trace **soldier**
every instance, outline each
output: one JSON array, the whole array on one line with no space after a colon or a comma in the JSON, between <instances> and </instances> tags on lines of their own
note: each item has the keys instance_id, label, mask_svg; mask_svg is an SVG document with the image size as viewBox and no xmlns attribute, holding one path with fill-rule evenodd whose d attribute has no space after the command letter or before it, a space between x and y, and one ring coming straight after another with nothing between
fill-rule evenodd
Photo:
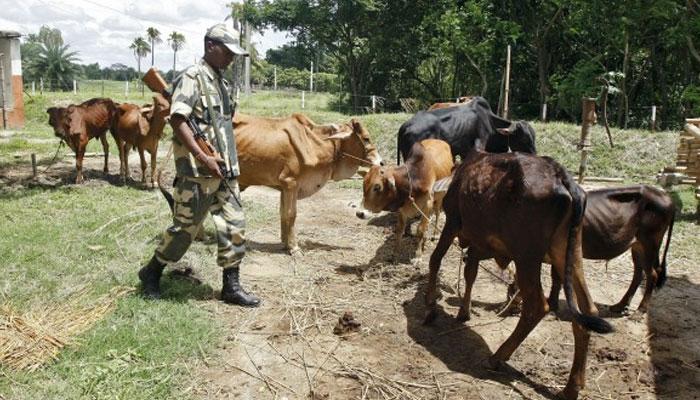
<instances>
[{"instance_id":1,"label":"soldier","mask_svg":"<svg viewBox=\"0 0 700 400\"><path fill-rule=\"evenodd\" d=\"M237 179L239 168L232 124L233 109L227 82L220 75L232 62L234 56L248 56L247 52L239 46L239 32L222 24L217 24L208 29L204 39L205 53L200 62L187 68L173 83L170 125L174 128L173 142L177 181L174 191L175 206L172 226L165 231L164 236L149 263L138 272L142 283L144 296L148 298L160 298L159 284L163 269L167 263L177 262L186 252L207 212L211 214L217 231L218 249L217 264L223 268L222 300L227 303L253 307L257 307L261 302L255 295L245 292L239 282L239 268L245 252L245 241L244 234L245 222ZM211 156L202 145L201 134L216 152Z\"/></svg>"}]
</instances>

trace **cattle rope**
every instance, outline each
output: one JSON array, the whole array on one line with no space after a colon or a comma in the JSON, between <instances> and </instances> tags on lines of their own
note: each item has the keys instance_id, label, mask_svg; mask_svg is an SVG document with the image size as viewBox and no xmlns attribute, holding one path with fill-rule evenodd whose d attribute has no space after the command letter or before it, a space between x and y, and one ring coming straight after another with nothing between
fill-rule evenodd
<instances>
[{"instance_id":1,"label":"cattle rope","mask_svg":"<svg viewBox=\"0 0 700 400\"><path fill-rule=\"evenodd\" d=\"M60 150L64 143L64 141L62 138L59 142L56 152L53 158L49 164L41 173L42 175L46 173L49 169L54 164Z\"/></svg>"},{"instance_id":2,"label":"cattle rope","mask_svg":"<svg viewBox=\"0 0 700 400\"><path fill-rule=\"evenodd\" d=\"M374 165L373 163L365 159L360 158L352 155L345 152L341 152L341 155L355 160L366 164L371 166Z\"/></svg>"}]
</instances>

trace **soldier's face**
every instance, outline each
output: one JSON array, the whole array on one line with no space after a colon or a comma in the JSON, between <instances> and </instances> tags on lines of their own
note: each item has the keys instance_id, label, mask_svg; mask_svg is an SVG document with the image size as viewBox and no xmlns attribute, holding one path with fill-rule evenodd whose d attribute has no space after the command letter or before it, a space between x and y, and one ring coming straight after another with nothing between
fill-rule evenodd
<instances>
[{"instance_id":1,"label":"soldier's face","mask_svg":"<svg viewBox=\"0 0 700 400\"><path fill-rule=\"evenodd\" d=\"M214 67L221 70L227 68L231 63L233 61L234 53L231 51L222 43L214 41L207 41L207 61Z\"/></svg>"}]
</instances>

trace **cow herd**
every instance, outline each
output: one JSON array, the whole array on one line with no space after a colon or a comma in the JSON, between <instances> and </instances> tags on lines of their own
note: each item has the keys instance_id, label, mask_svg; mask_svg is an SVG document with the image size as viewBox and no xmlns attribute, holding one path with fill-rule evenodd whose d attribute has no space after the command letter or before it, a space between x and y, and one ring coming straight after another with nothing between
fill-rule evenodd
<instances>
[{"instance_id":1,"label":"cow herd","mask_svg":"<svg viewBox=\"0 0 700 400\"><path fill-rule=\"evenodd\" d=\"M81 184L83 180L82 164L89 139L100 138L104 153L104 174L108 173L109 146L107 141L106 132L110 131L118 147L120 159L120 175L124 183L130 176L128 165L128 154L133 147L138 149L141 162L142 182L146 183L146 163L144 151L148 151L151 156L151 184L154 185L158 144L163 132L170 106L169 102L159 94L155 94L152 103L141 106L127 103L118 103L106 98L94 98L77 105L70 105L66 107L52 107L46 110L49 115L49 124L53 127L55 135L67 144L76 154L76 183Z\"/></svg>"},{"instance_id":2,"label":"cow herd","mask_svg":"<svg viewBox=\"0 0 700 400\"><path fill-rule=\"evenodd\" d=\"M599 316L583 274L583 259L609 260L631 249L634 266L633 282L621 300L610 311L623 312L646 274L646 289L638 310L647 311L653 289L662 287L666 277L666 258L675 216L674 204L665 192L643 185L585 192L562 166L549 157L536 156L535 131L526 121L509 121L494 115L486 99L476 97L416 114L400 127L397 137L397 165L386 167L363 124L353 118L349 123L321 125L298 113L286 118L266 118L237 114L234 123L241 174L238 179L241 189L258 184L280 190L281 241L291 254L299 250L294 227L298 200L314 194L330 180L347 179L359 171L363 178L363 207L372 212L389 211L398 212L394 258L398 256L404 231L412 217L419 217L417 259L424 250L431 216L435 214L435 232L440 211L445 212L445 223L429 262L425 323L433 322L438 294L437 275L446 251L457 241L459 247L466 250L464 275L467 285L457 320L469 320L471 292L480 260L494 258L503 269L513 260L516 268L514 291L523 306L515 331L488 360L487 367L496 368L505 363L547 312L559 306L559 292L563 283L566 302L573 316L574 360L563 397L575 399L585 383L586 356L591 332L610 333L613 327ZM105 173L107 169L106 131L110 129L119 147L123 178L128 177L128 146L139 147L145 181L144 149L150 151L154 168L157 143L162 134L168 107L166 100L156 95L152 105L142 106L115 103L107 99L93 99L82 104L48 110L54 131L76 151L77 181L82 181L82 159L88 139L100 137L105 150ZM544 296L541 279L541 263L550 263L553 283L549 299ZM667 231L668 235L661 263L658 258Z\"/></svg>"}]
</instances>

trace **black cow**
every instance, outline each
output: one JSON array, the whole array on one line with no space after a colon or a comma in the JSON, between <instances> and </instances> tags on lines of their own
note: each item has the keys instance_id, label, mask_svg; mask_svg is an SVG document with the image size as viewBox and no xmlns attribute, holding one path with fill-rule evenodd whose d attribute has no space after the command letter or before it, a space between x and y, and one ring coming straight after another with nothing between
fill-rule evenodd
<instances>
[{"instance_id":1,"label":"black cow","mask_svg":"<svg viewBox=\"0 0 700 400\"><path fill-rule=\"evenodd\" d=\"M535 154L535 130L525 121L510 121L499 117L492 112L487 100L482 97L475 97L470 103L459 107L443 108L426 112L420 111L400 127L397 139L397 164L400 164L400 158L406 160L409 152L414 143L430 138L440 139L449 143L453 157L459 155L463 160L470 149L483 150L494 153L503 153L509 150Z\"/></svg>"}]
</instances>

